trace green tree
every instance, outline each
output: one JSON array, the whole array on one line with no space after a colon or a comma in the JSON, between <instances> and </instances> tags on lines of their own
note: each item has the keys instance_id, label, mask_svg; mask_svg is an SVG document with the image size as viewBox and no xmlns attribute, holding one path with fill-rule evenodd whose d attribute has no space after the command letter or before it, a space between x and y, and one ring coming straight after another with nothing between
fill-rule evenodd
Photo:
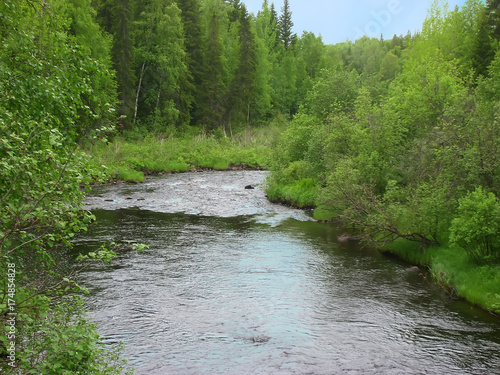
<instances>
[{"instance_id":1,"label":"green tree","mask_svg":"<svg viewBox=\"0 0 500 375\"><path fill-rule=\"evenodd\" d=\"M493 37L498 40L500 39L500 0L487 0L488 24L490 28Z\"/></svg>"},{"instance_id":2,"label":"green tree","mask_svg":"<svg viewBox=\"0 0 500 375\"><path fill-rule=\"evenodd\" d=\"M232 131L232 123L244 123L249 124L252 107L256 92L255 90L256 86L257 56L257 47L253 30L250 18L245 6L241 4L239 18L238 41L239 41L238 64L232 81L228 91L227 107L225 119L225 124L229 125L229 130Z\"/></svg>"},{"instance_id":3,"label":"green tree","mask_svg":"<svg viewBox=\"0 0 500 375\"><path fill-rule=\"evenodd\" d=\"M271 88L272 103L274 108L278 113L282 113L291 118L297 111L297 65L293 47L286 50L280 45L278 48L277 57L272 67Z\"/></svg>"},{"instance_id":4,"label":"green tree","mask_svg":"<svg viewBox=\"0 0 500 375\"><path fill-rule=\"evenodd\" d=\"M264 41L269 53L273 52L276 45L277 33L278 33L277 26L277 20L276 11L273 12L274 8L274 4L272 4L270 8L268 2L269 1L265 0L260 11L258 13L256 21L257 36Z\"/></svg>"},{"instance_id":5,"label":"green tree","mask_svg":"<svg viewBox=\"0 0 500 375\"><path fill-rule=\"evenodd\" d=\"M82 123L82 129L80 137L84 138L91 132L102 126L114 121L116 114L108 109L115 108L118 99L117 94L116 78L112 69L111 51L112 45L112 39L110 35L103 31L97 23L96 19L97 13L92 7L90 0L70 0L65 3L66 8L64 13L69 17L69 28L68 32L76 44L81 48L99 64L98 69L89 77L93 89L93 93L92 97L87 96L84 101L94 115L93 117L82 117L87 119L89 123Z\"/></svg>"},{"instance_id":6,"label":"green tree","mask_svg":"<svg viewBox=\"0 0 500 375\"><path fill-rule=\"evenodd\" d=\"M304 61L305 66L305 70L307 74L312 80L316 78L320 65L323 55L325 47L322 40L321 36L316 37L313 32L304 32L300 38L297 43L297 52L298 58Z\"/></svg>"},{"instance_id":7,"label":"green tree","mask_svg":"<svg viewBox=\"0 0 500 375\"><path fill-rule=\"evenodd\" d=\"M203 50L201 15L200 4L200 0L176 0L178 6L181 11L181 15L183 24L185 50L187 55L187 64L188 70L183 79L180 91L182 98L181 102L184 108L180 108L182 122L187 123L196 116L201 94L199 84L202 79L204 59Z\"/></svg>"},{"instance_id":8,"label":"green tree","mask_svg":"<svg viewBox=\"0 0 500 375\"><path fill-rule=\"evenodd\" d=\"M472 260L478 263L485 263L495 261L500 258L500 203L494 194L485 192L480 186L472 192L468 194L459 201L459 205L457 217L452 221L450 239L451 243L464 249Z\"/></svg>"},{"instance_id":9,"label":"green tree","mask_svg":"<svg viewBox=\"0 0 500 375\"><path fill-rule=\"evenodd\" d=\"M135 79L133 69L133 43L132 39L133 11L133 0L93 0L93 4L97 11L97 19L102 28L108 33L113 36L112 57L113 67L116 72L116 75L120 105L118 109L118 115L121 116L119 127L130 129L133 124L133 115L135 92Z\"/></svg>"},{"instance_id":10,"label":"green tree","mask_svg":"<svg viewBox=\"0 0 500 375\"><path fill-rule=\"evenodd\" d=\"M150 130L163 130L168 125L174 125L179 119L180 110L176 106L183 76L187 75L186 58L183 43L183 33L180 12L176 5L164 0L151 0L143 5L144 9L140 14L135 25L135 38L136 42L135 57L138 81L135 99L134 124L139 116L146 123Z\"/></svg>"},{"instance_id":11,"label":"green tree","mask_svg":"<svg viewBox=\"0 0 500 375\"><path fill-rule=\"evenodd\" d=\"M333 113L337 111L347 111L352 109L358 94L358 84L359 76L355 71L349 72L342 69L335 69L322 71L315 83L313 88L308 94L306 100L308 111L317 117L322 119L326 119Z\"/></svg>"},{"instance_id":12,"label":"green tree","mask_svg":"<svg viewBox=\"0 0 500 375\"><path fill-rule=\"evenodd\" d=\"M387 81L392 82L399 72L400 72L401 68L400 58L392 52L388 52L381 62L379 74L382 81Z\"/></svg>"},{"instance_id":13,"label":"green tree","mask_svg":"<svg viewBox=\"0 0 500 375\"><path fill-rule=\"evenodd\" d=\"M270 16L271 14L270 20L270 24L276 26L276 33L275 37L276 37L274 44L275 47L280 41L279 38L280 38L278 26L279 22L279 19L278 14L275 8L274 2L272 2L270 6Z\"/></svg>"},{"instance_id":14,"label":"green tree","mask_svg":"<svg viewBox=\"0 0 500 375\"><path fill-rule=\"evenodd\" d=\"M482 7L479 12L478 17L477 24L475 32L476 36L473 40L473 46L472 65L475 70L476 76L483 76L487 75L488 67L492 61L495 54L492 39L493 38L491 21L489 14L488 8Z\"/></svg>"},{"instance_id":15,"label":"green tree","mask_svg":"<svg viewBox=\"0 0 500 375\"><path fill-rule=\"evenodd\" d=\"M203 79L201 90L203 94L202 101L198 107L199 111L198 117L202 126L209 129L214 130L220 126L222 122L224 111L224 101L227 89L224 80L226 75L223 50L223 46L220 34L219 16L216 8L212 8L208 29L208 34L204 43L205 49L205 61Z\"/></svg>"},{"instance_id":16,"label":"green tree","mask_svg":"<svg viewBox=\"0 0 500 375\"><path fill-rule=\"evenodd\" d=\"M2 40L0 59L0 205L0 267L4 270L15 268L15 294L6 277L0 280L0 315L5 317L15 306L16 318L16 369L5 361L7 340L4 334L0 339L0 368L6 373L66 374L71 373L121 373L122 365L115 353L108 353L100 343L96 329L84 317L80 298L73 293L79 289L66 273L59 273L54 256L64 245L68 246L76 233L87 228L94 218L91 213L81 209L81 201L90 184L97 176L97 172L88 162L88 157L78 150L77 140L81 138L81 126L100 114L87 105L93 96L93 79L104 72L88 47L75 45L75 29L68 35L66 7L67 3L61 0L48 0L43 3L5 0L0 5L0 33ZM0 328L5 333L6 319L1 319ZM14 306L8 299L16 301Z\"/></svg>"},{"instance_id":17,"label":"green tree","mask_svg":"<svg viewBox=\"0 0 500 375\"><path fill-rule=\"evenodd\" d=\"M293 42L296 37L292 30L293 26L292 15L289 2L288 0L284 0L284 4L282 8L282 12L277 23L278 25L278 32L277 34L280 41L284 46L287 50Z\"/></svg>"}]
</instances>

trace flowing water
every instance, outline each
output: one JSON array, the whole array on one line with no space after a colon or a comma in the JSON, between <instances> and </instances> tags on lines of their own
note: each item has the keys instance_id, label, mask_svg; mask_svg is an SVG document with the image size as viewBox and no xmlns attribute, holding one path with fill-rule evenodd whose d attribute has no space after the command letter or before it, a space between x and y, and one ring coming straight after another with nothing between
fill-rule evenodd
<instances>
[{"instance_id":1,"label":"flowing water","mask_svg":"<svg viewBox=\"0 0 500 375\"><path fill-rule=\"evenodd\" d=\"M375 251L360 247L356 242L338 242L339 232L334 226L314 222L302 211L271 204L266 200L263 190L264 172L237 171L184 174L152 179L141 185L122 184L97 188L87 202L101 223L77 241L76 252L92 251L105 241L146 243L151 249L139 253L124 244L118 258L108 266L95 264L80 275L81 281L91 292L88 302L91 316L107 343L124 342L124 353L138 374L491 374L500 374L500 320L457 300L452 300L425 279L425 273L408 269L410 265L384 257ZM256 189L244 189L250 184Z\"/></svg>"}]
</instances>

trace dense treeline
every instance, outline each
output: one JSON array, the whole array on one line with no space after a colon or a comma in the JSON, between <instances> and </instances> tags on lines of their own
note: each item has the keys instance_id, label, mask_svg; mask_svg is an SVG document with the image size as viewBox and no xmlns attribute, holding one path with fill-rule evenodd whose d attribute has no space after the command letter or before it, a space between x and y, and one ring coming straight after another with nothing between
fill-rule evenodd
<instances>
[{"instance_id":1,"label":"dense treeline","mask_svg":"<svg viewBox=\"0 0 500 375\"><path fill-rule=\"evenodd\" d=\"M291 118L305 102L306 96L320 69L337 64L336 52L328 53L320 37L306 32L300 38L292 32L292 14L288 0L278 14L274 4L265 1L257 15L249 14L244 4L237 0L150 0L146 1L126 0L92 0L97 13L97 20L105 32L113 38L111 56L118 83L120 127L140 133L165 132L167 128L194 125L210 132L219 132L226 135L245 126L265 124L279 113Z\"/></svg>"},{"instance_id":2,"label":"dense treeline","mask_svg":"<svg viewBox=\"0 0 500 375\"><path fill-rule=\"evenodd\" d=\"M499 89L500 85L499 18L500 1L469 0L463 7L449 10L446 2L435 0L420 33L388 41L363 38L359 40L325 47L322 53L336 56L338 64L328 64L317 76L305 97L305 102L276 143L273 173L268 192L269 198L303 206L316 207L315 216L320 219L333 220L356 229L356 235L380 247L388 247L408 259L429 265L438 280L457 289L458 293L489 309L498 311L500 307L500 274L497 264L500 259L500 164Z\"/></svg>"},{"instance_id":3,"label":"dense treeline","mask_svg":"<svg viewBox=\"0 0 500 375\"><path fill-rule=\"evenodd\" d=\"M390 41L363 39L330 47L340 58L337 66L330 65L320 73L306 97L306 102L281 138L270 195L305 205L319 205L318 214L326 218L340 218L358 228L365 239L384 245L401 238L427 245L453 243L467 250L471 258L478 262L492 261L500 255L498 217L499 203L493 195L500 194L499 174L498 79L498 1L483 2L471 0L461 9L448 10L447 4L437 0L433 5L420 33L402 40Z\"/></svg>"},{"instance_id":4,"label":"dense treeline","mask_svg":"<svg viewBox=\"0 0 500 375\"><path fill-rule=\"evenodd\" d=\"M97 19L103 29L113 37L112 59L117 75L120 103L121 127L144 133L153 131L164 132L168 126L197 125L209 131L221 130L225 135L241 125L263 123L273 115L273 108L290 113L297 107L300 100L295 89L295 80L287 76L295 54L291 47L297 41L291 30L291 14L287 1L281 16L265 2L257 18L249 14L244 4L237 1L207 0L150 0L146 1L122 0L95 0L93 5L97 11ZM302 81L308 75L303 73Z\"/></svg>"}]
</instances>

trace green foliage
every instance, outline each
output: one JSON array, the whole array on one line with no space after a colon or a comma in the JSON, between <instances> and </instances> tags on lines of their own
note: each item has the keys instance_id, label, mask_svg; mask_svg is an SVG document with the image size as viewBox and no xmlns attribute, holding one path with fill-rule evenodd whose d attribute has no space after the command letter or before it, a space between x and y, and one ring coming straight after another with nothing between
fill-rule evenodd
<instances>
[{"instance_id":1,"label":"green foliage","mask_svg":"<svg viewBox=\"0 0 500 375\"><path fill-rule=\"evenodd\" d=\"M136 75L139 79L135 97L135 102L133 122L135 126L139 115L142 126L151 131L161 131L169 124L175 124L179 122L180 112L176 105L181 99L178 94L180 90L182 78L187 74L186 57L183 42L183 31L180 11L175 4L167 6L165 0L151 0L144 7L134 25L134 39L136 40L134 54L134 59L136 70Z\"/></svg>"},{"instance_id":2,"label":"green foliage","mask_svg":"<svg viewBox=\"0 0 500 375\"><path fill-rule=\"evenodd\" d=\"M292 30L293 26L292 15L289 2L288 0L284 0L284 4L282 9L282 13L279 18L277 23L278 27L277 35L280 41L287 50L292 44L296 36L293 34Z\"/></svg>"},{"instance_id":3,"label":"green foliage","mask_svg":"<svg viewBox=\"0 0 500 375\"><path fill-rule=\"evenodd\" d=\"M96 219L91 213L81 209L81 201L91 183L102 178L100 174L77 149L81 139L104 137L106 121L111 115L113 96L109 90L113 76L106 68L106 37L100 34L92 22L93 13L89 2L50 0L43 3L5 0L0 5L0 34L3 40L0 55L0 219L0 269L6 270L8 264L16 264L15 294L4 276L0 282L0 315L5 317L15 306L16 318L16 369L5 362L6 336L2 336L0 347L1 369L8 373L72 374L77 373L120 373L123 366L114 348L110 351L100 343L96 328L84 318L81 299L74 293L82 291L71 279L72 275L66 275L58 270L57 254L66 246L71 246L71 241L75 234L86 229ZM96 49L91 48L85 36L95 36ZM76 20L77 14L88 21L89 25L81 25ZM5 333L6 320L2 319L0 330ZM95 88L103 91L95 94Z\"/></svg>"},{"instance_id":4,"label":"green foliage","mask_svg":"<svg viewBox=\"0 0 500 375\"><path fill-rule=\"evenodd\" d=\"M111 52L112 67L116 72L117 92L119 99L118 114L120 117L119 128L132 128L134 105L135 79L133 65L134 46L132 42L133 26L133 0L92 0L93 4L97 11L97 20L104 31L112 35L113 41Z\"/></svg>"},{"instance_id":5,"label":"green foliage","mask_svg":"<svg viewBox=\"0 0 500 375\"><path fill-rule=\"evenodd\" d=\"M238 8L238 55L237 53L238 64L228 90L227 105L226 115L223 121L227 126L227 130L224 126L224 131L229 130L232 134L232 123L234 122L248 125L250 121L251 108L256 94L256 74L258 66L256 37L253 30L249 15L244 4Z\"/></svg>"},{"instance_id":6,"label":"green foliage","mask_svg":"<svg viewBox=\"0 0 500 375\"><path fill-rule=\"evenodd\" d=\"M30 246L34 248L61 241L68 242L73 233L85 228L90 219L89 214L79 210L79 202L85 193L79 186L86 186L99 175L85 160L83 155L76 151L76 140L80 138L79 124L83 114L90 118L94 115L81 97L92 93L92 86L86 72L94 70L93 61L90 57L82 58L81 51L72 46L58 45L59 50L48 56L35 55L27 48L36 48L36 36L27 32L15 39L13 34L6 42L13 49L16 43L20 46L16 55L6 50L0 56L3 68L0 72L3 92L0 120L0 162L2 166L0 184L0 203L4 208L0 215L1 234L0 245L3 256ZM61 58L67 60L56 69L54 61Z\"/></svg>"},{"instance_id":7,"label":"green foliage","mask_svg":"<svg viewBox=\"0 0 500 375\"><path fill-rule=\"evenodd\" d=\"M208 33L205 44L205 54L206 58L203 68L204 77L203 82L202 93L200 94L201 100L198 106L198 118L202 126L208 129L214 130L218 128L222 121L224 113L224 100L227 93L227 87L224 81L226 75L225 60L223 54L223 46L220 31L219 15L216 8L212 8L208 28Z\"/></svg>"},{"instance_id":8,"label":"green foliage","mask_svg":"<svg viewBox=\"0 0 500 375\"><path fill-rule=\"evenodd\" d=\"M480 186L477 189L460 199L457 215L453 220L450 230L450 242L466 250L469 257L474 261L478 263L491 262L500 259L500 203L494 194L485 192Z\"/></svg>"},{"instance_id":9,"label":"green foliage","mask_svg":"<svg viewBox=\"0 0 500 375\"><path fill-rule=\"evenodd\" d=\"M307 107L311 113L321 119L325 119L335 112L342 111L346 111L353 108L353 105L358 94L358 75L354 72L348 72L343 69L336 69L332 70L325 70L320 73L320 77L316 81L313 88L308 94L306 101Z\"/></svg>"},{"instance_id":10,"label":"green foliage","mask_svg":"<svg viewBox=\"0 0 500 375\"><path fill-rule=\"evenodd\" d=\"M179 83L181 87L179 101L177 107L181 111L180 115L181 123L189 124L189 121L196 116L202 101L201 97L202 93L197 85L203 81L204 60L203 35L203 27L200 13L201 2L198 0L176 0L177 7L181 10L182 26L182 30L184 34L183 40L185 49L186 57L187 70L181 78Z\"/></svg>"},{"instance_id":11,"label":"green foliage","mask_svg":"<svg viewBox=\"0 0 500 375\"><path fill-rule=\"evenodd\" d=\"M500 74L498 1L467 0L465 6L451 11L445 1L435 0L420 33L385 40L366 37L325 47L320 37L305 31L300 38L293 34L290 4L286 0L280 16L266 0L257 16L250 15L240 0L68 0L24 1L5 0L0 5L0 168L0 267L10 257L25 259L43 274L58 278L53 253L61 242L69 246L75 233L85 229L95 218L79 206L88 184L104 177L93 165L106 165L105 177L144 182L144 174L187 171L198 168L223 170L236 167L271 167L267 193L270 199L301 207L317 207L315 218L336 220L355 226L366 240L432 266L435 277L444 284L453 284L459 294L498 312L498 268L485 264L500 258L498 195L500 191ZM43 290L33 301L33 314L44 317L40 336L20 360L40 373L106 372L106 354L98 346L94 329L83 332L87 323L76 313L73 321L65 320L71 310L54 309L51 291ZM106 145L95 142L112 134L112 122L125 132ZM112 254L103 249L86 256L110 260ZM36 294L26 275L22 294ZM432 246L450 242L456 246L449 249ZM470 284L492 279L474 290ZM26 324L25 331L35 333L35 325ZM91 155L92 160L78 150L78 144ZM51 359L46 366L37 361L41 358ZM269 121L273 126L257 127ZM56 349L35 350L44 346Z\"/></svg>"},{"instance_id":12,"label":"green foliage","mask_svg":"<svg viewBox=\"0 0 500 375\"><path fill-rule=\"evenodd\" d=\"M455 202L480 183L495 192L499 191L498 174L498 108L495 103L497 82L495 63L489 68L490 77L479 81L478 97L471 84L473 75L471 62L478 35L479 19L484 6L476 1L469 1L462 10L449 11L445 2L436 1L431 8L421 34L414 37L394 37L392 41L365 38L333 46L322 52L319 64L311 51L303 61L314 61L315 73L310 75L313 80L303 106L275 145L273 169L269 191L273 195L285 194L285 188L308 178L316 179L320 189L316 200L323 219L326 214L357 227L367 240L383 245L404 239L419 243L418 252L429 245L448 242L450 226L457 209ZM298 88L299 64L295 64L294 85ZM310 42L305 35L297 47Z\"/></svg>"},{"instance_id":13,"label":"green foliage","mask_svg":"<svg viewBox=\"0 0 500 375\"><path fill-rule=\"evenodd\" d=\"M303 114L298 114L279 138L279 145L277 147L282 155L281 157L288 163L298 161L305 158L309 147L310 140L315 129L316 119L313 117Z\"/></svg>"},{"instance_id":14,"label":"green foliage","mask_svg":"<svg viewBox=\"0 0 500 375\"><path fill-rule=\"evenodd\" d=\"M500 266L496 265L479 265L470 258L465 251L452 247L440 247L432 250L432 263L430 267L431 274L435 280L441 284L454 295L465 299L474 304L480 306L489 311L496 313L500 313L500 297L498 292L500 285Z\"/></svg>"},{"instance_id":15,"label":"green foliage","mask_svg":"<svg viewBox=\"0 0 500 375\"><path fill-rule=\"evenodd\" d=\"M85 96L86 103L95 115L88 119L88 123L84 122L86 134L101 126L106 125L113 120L116 115L114 109L117 103L117 86L115 74L112 70L111 52L112 46L112 40L111 36L100 28L96 21L97 15L96 11L91 7L91 0L72 0L65 2L66 8L64 12L69 17L68 26L68 32L76 45L85 51L84 54L90 56L98 63L94 69L86 69L91 81L93 92L92 96ZM82 116L81 120L82 122L87 119Z\"/></svg>"},{"instance_id":16,"label":"green foliage","mask_svg":"<svg viewBox=\"0 0 500 375\"><path fill-rule=\"evenodd\" d=\"M37 296L31 299L29 304L20 310L16 318L16 347L18 360L14 369L5 363L0 363L0 368L7 374L33 373L50 375L55 374L76 374L80 373L93 374L122 374L125 362L119 355L121 348L117 347L109 349L102 344L95 325L85 319L82 299L73 295L57 297L57 304L51 304L46 297ZM18 287L16 295L33 292ZM0 308L3 312L2 300L6 302L6 298L0 298ZM7 345L3 335L0 346ZM1 328L5 332L4 321L2 321Z\"/></svg>"},{"instance_id":17,"label":"green foliage","mask_svg":"<svg viewBox=\"0 0 500 375\"><path fill-rule=\"evenodd\" d=\"M166 172L185 172L199 168L222 170L226 170L230 168L264 168L270 163L270 154L269 145L276 135L277 129L273 128L263 128L255 130L248 129L243 132L234 135L234 139L224 138L218 138L214 135L206 136L194 127L191 135L189 130L177 132L175 136L167 138L150 136L142 140L127 141L122 138L117 137L107 145L103 144L90 145L87 151L95 165L106 165L105 172L108 179L118 178L127 181L144 182L144 174L154 174Z\"/></svg>"},{"instance_id":18,"label":"green foliage","mask_svg":"<svg viewBox=\"0 0 500 375\"><path fill-rule=\"evenodd\" d=\"M139 252L143 252L144 250L148 250L149 248L149 246L145 244L140 243L137 243L133 244L133 250L135 250Z\"/></svg>"}]
</instances>

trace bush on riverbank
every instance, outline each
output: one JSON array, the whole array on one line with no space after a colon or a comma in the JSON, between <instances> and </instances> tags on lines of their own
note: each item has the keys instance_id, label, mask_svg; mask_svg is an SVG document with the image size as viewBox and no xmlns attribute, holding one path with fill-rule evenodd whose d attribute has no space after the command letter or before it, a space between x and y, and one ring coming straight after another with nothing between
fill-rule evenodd
<instances>
[{"instance_id":1,"label":"bush on riverbank","mask_svg":"<svg viewBox=\"0 0 500 375\"><path fill-rule=\"evenodd\" d=\"M114 345L103 345L96 328L86 317L80 288L72 280L76 266L71 262L68 268L60 267L62 248L70 246L75 234L86 230L96 218L89 212L82 210L82 200L91 182L99 180L99 174L76 147L87 136L97 138L108 129L102 127L114 117L109 104L114 102L112 64L87 45L79 45L78 41L86 40L104 54L109 47L108 38L99 32L96 24L92 22L90 2L81 2L73 7L66 1L33 1L5 0L0 2L0 87L0 212L0 373L5 374L120 374L125 366L119 358L120 348ZM86 19L76 28L72 27L72 21Z\"/></svg>"},{"instance_id":2,"label":"bush on riverbank","mask_svg":"<svg viewBox=\"0 0 500 375\"><path fill-rule=\"evenodd\" d=\"M473 25L458 36L456 30L466 30L464 20L474 14L476 18L486 10L469 2L464 8L451 11L444 2L434 2L419 36L408 40L402 47L381 42L379 60L375 57L363 67L354 62L347 51L363 46L369 41L361 39L337 52L342 56L337 67L322 70L308 92L306 101L275 143L267 194L273 199L299 206L308 201L317 207L315 219L340 221L344 226L356 229L357 235L367 243L382 249L389 249L406 260L429 267L437 281L468 300L494 312L499 312L500 270L498 264L500 248L499 232L500 214L500 168L499 77L500 55L496 44L492 46L490 60L484 66L470 65L471 58L476 53L471 47L469 38L481 34ZM386 75L390 60L392 74Z\"/></svg>"},{"instance_id":3,"label":"bush on riverbank","mask_svg":"<svg viewBox=\"0 0 500 375\"><path fill-rule=\"evenodd\" d=\"M276 126L272 125L264 128L247 129L232 138L206 134L196 129L189 128L166 135L149 135L143 138L135 139L128 138L128 134L116 137L107 144L88 145L84 147L85 152L91 157L91 161L97 165L102 165L106 167L106 173L109 179L119 179L127 181L144 181L144 174L176 173L199 169L220 170L226 170L232 168L264 169L268 167L271 155L270 150L270 144L279 130Z\"/></svg>"}]
</instances>

